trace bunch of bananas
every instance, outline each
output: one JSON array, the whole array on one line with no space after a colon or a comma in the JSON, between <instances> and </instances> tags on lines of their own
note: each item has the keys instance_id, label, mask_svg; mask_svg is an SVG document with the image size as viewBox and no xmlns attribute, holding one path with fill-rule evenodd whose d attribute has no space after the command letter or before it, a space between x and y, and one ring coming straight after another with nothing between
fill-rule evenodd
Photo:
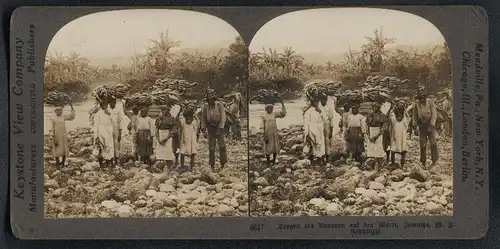
<instances>
[{"instance_id":1,"label":"bunch of bananas","mask_svg":"<svg viewBox=\"0 0 500 249\"><path fill-rule=\"evenodd\" d=\"M46 104L51 105L58 107L63 107L68 104L71 100L69 96L66 94L62 92L57 91L53 91L53 92L48 93L44 101Z\"/></svg>"}]
</instances>

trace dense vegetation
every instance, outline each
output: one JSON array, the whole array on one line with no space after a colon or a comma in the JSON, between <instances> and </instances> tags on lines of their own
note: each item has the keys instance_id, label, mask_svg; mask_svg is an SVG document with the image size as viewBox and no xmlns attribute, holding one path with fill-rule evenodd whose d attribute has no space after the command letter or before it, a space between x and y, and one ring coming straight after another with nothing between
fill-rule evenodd
<instances>
[{"instance_id":1,"label":"dense vegetation","mask_svg":"<svg viewBox=\"0 0 500 249\"><path fill-rule=\"evenodd\" d=\"M367 41L360 51L347 51L342 61L336 64L329 62L322 65L307 63L302 56L298 54L290 47L285 48L281 54L272 49L266 50L264 49L260 52L252 51L250 62L250 94L254 93L261 88L272 88L281 92L287 89L291 90L289 97L296 97L307 81L313 79L327 79L341 81L347 89L359 88L369 74L378 73L390 76L395 76L405 79L409 79L409 83L398 88L412 91L419 85L424 85L432 92L436 92L451 86L451 59L449 50L446 44L434 47L431 51L408 51L398 50L392 53L387 49L388 45L395 43L395 39L385 37L382 30L375 30L372 37L366 37Z\"/></svg>"},{"instance_id":2,"label":"dense vegetation","mask_svg":"<svg viewBox=\"0 0 500 249\"><path fill-rule=\"evenodd\" d=\"M115 81L131 84L131 93L147 90L159 77L179 78L200 83L195 90L192 97L197 98L209 86L215 89L219 94L223 95L232 91L239 91L246 95L246 89L244 81L247 77L248 51L244 42L241 37L236 37L233 43L226 49L223 49L216 55L197 53L192 54L186 53L179 54L172 52L173 49L181 46L182 42L170 40L167 33L161 33L158 40L151 40L151 45L144 54L137 54L131 58L131 67L121 67L114 65L110 68L103 68L92 66L88 60L75 52L67 56L49 53L46 58L44 74L45 88L45 93L55 90L62 91L75 96L75 101L82 101L88 96L94 85L100 82Z\"/></svg>"},{"instance_id":3,"label":"dense vegetation","mask_svg":"<svg viewBox=\"0 0 500 249\"><path fill-rule=\"evenodd\" d=\"M131 93L145 90L159 77L179 78L200 83L192 97L198 98L209 85L222 95L234 91L241 91L245 96L247 79L250 79L248 83L250 96L262 88L272 88L280 92L289 89L288 98L295 98L308 80L315 79L328 79L341 81L348 88L358 88L369 74L376 72L410 80L409 84L397 88L413 91L419 84L427 86L430 91L435 92L451 86L451 58L447 45L437 46L432 51L408 51L398 50L391 53L387 48L389 44L396 43L395 39L385 37L382 30L375 30L372 37L366 37L367 41L360 51L347 51L340 63L326 63L322 65L307 62L289 46L280 54L274 49L263 50L259 52L254 51L250 56L242 37L237 37L229 47L216 54L189 53L175 54L173 49L181 46L183 42L170 39L168 33L161 33L157 40L151 40L151 45L144 54L136 54L131 59L131 67L121 67L114 65L110 68L93 67L88 60L75 53L66 56L56 53L49 53L46 58L44 76L46 93L56 89L74 95L77 101L84 100L95 83L107 81L116 81L132 84Z\"/></svg>"}]
</instances>

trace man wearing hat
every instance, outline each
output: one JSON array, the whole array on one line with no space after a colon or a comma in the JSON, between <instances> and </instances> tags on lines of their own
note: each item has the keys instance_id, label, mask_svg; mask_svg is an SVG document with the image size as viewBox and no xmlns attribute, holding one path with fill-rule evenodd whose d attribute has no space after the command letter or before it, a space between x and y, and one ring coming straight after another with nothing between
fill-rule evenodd
<instances>
[{"instance_id":1,"label":"man wearing hat","mask_svg":"<svg viewBox=\"0 0 500 249\"><path fill-rule=\"evenodd\" d=\"M207 132L208 137L209 151L209 163L213 170L215 166L215 153L216 143L218 143L221 168L223 168L227 160L227 156L225 144L224 133L224 129L226 121L226 114L225 109L222 103L216 100L215 90L211 89L208 89L206 95L207 99L207 103L204 104L202 111L202 125L203 129Z\"/></svg>"},{"instance_id":2,"label":"man wearing hat","mask_svg":"<svg viewBox=\"0 0 500 249\"><path fill-rule=\"evenodd\" d=\"M428 98L428 94L426 92L424 87L419 87L417 94L417 100L413 107L412 124L414 130L418 129L419 136L420 140L420 160L424 168L426 167L426 150L427 140L429 140L431 151L431 158L432 162L431 167L435 165L438 159L438 154L436 140L437 134L435 124L436 126L437 114L437 108L435 103L432 99Z\"/></svg>"}]
</instances>

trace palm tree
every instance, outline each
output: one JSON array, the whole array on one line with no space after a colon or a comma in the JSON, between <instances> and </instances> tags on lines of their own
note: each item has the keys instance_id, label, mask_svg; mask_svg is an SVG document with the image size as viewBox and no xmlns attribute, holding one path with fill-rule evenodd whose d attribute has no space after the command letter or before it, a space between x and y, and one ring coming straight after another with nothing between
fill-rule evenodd
<instances>
[{"instance_id":1,"label":"palm tree","mask_svg":"<svg viewBox=\"0 0 500 249\"><path fill-rule=\"evenodd\" d=\"M380 72L383 66L383 60L389 57L391 53L385 49L387 45L395 42L395 38L385 38L383 31L383 26L380 30L376 29L374 31L374 37L364 37L368 40L367 44L363 45L362 50L369 56L370 60L371 67L371 71L375 71Z\"/></svg>"},{"instance_id":2,"label":"palm tree","mask_svg":"<svg viewBox=\"0 0 500 249\"><path fill-rule=\"evenodd\" d=\"M150 63L153 64L156 73L163 73L170 67L171 63L175 56L176 55L172 53L172 49L180 46L181 42L179 41L174 41L169 38L168 34L168 30L165 32L161 32L159 35L159 40L150 40L153 44L153 46L148 48L148 52L147 54L149 58Z\"/></svg>"},{"instance_id":3,"label":"palm tree","mask_svg":"<svg viewBox=\"0 0 500 249\"><path fill-rule=\"evenodd\" d=\"M279 55L281 62L279 63L283 65L285 69L286 77L290 78L298 73L298 68L302 63L304 60L304 58L296 53L291 47L285 47L283 53Z\"/></svg>"}]
</instances>

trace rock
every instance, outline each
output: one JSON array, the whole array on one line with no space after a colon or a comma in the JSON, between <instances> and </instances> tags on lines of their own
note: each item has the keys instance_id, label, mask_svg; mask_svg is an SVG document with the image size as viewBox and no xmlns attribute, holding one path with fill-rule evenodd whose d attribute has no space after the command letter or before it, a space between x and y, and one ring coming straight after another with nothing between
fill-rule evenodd
<instances>
[{"instance_id":1,"label":"rock","mask_svg":"<svg viewBox=\"0 0 500 249\"><path fill-rule=\"evenodd\" d=\"M131 217L134 211L133 208L127 205L123 205L119 207L117 211L118 216L122 218L126 218Z\"/></svg>"},{"instance_id":2,"label":"rock","mask_svg":"<svg viewBox=\"0 0 500 249\"><path fill-rule=\"evenodd\" d=\"M407 189L403 188L401 189L400 189L396 191L390 193L390 196L397 198L403 198L409 196L411 193L411 191Z\"/></svg>"},{"instance_id":3,"label":"rock","mask_svg":"<svg viewBox=\"0 0 500 249\"><path fill-rule=\"evenodd\" d=\"M159 187L159 191L168 193L172 193L176 191L176 189L171 185L164 184L160 184Z\"/></svg>"},{"instance_id":4,"label":"rock","mask_svg":"<svg viewBox=\"0 0 500 249\"><path fill-rule=\"evenodd\" d=\"M166 201L168 198L169 196L170 195L164 192L158 192L152 197L155 199L161 201Z\"/></svg>"},{"instance_id":5,"label":"rock","mask_svg":"<svg viewBox=\"0 0 500 249\"><path fill-rule=\"evenodd\" d=\"M144 193L146 193L146 196L150 197L154 197L156 195L157 191L155 190L148 190Z\"/></svg>"},{"instance_id":6,"label":"rock","mask_svg":"<svg viewBox=\"0 0 500 249\"><path fill-rule=\"evenodd\" d=\"M411 172L410 177L411 178L416 180L420 182L426 182L429 177L429 173L425 171L421 170L415 170Z\"/></svg>"},{"instance_id":7,"label":"rock","mask_svg":"<svg viewBox=\"0 0 500 249\"><path fill-rule=\"evenodd\" d=\"M242 205L238 207L238 210L242 212L248 212L248 206L244 205Z\"/></svg>"},{"instance_id":8,"label":"rock","mask_svg":"<svg viewBox=\"0 0 500 249\"><path fill-rule=\"evenodd\" d=\"M255 185L260 186L268 186L269 184L265 178L261 177L260 177L258 178L254 181L254 183Z\"/></svg>"},{"instance_id":9,"label":"rock","mask_svg":"<svg viewBox=\"0 0 500 249\"><path fill-rule=\"evenodd\" d=\"M262 172L264 175L269 174L272 170L269 168L267 168L262 171Z\"/></svg>"},{"instance_id":10,"label":"rock","mask_svg":"<svg viewBox=\"0 0 500 249\"><path fill-rule=\"evenodd\" d=\"M102 206L110 210L115 210L119 208L120 206L121 205L114 200L106 200L102 202L101 201L101 206Z\"/></svg>"},{"instance_id":11,"label":"rock","mask_svg":"<svg viewBox=\"0 0 500 249\"><path fill-rule=\"evenodd\" d=\"M311 164L310 160L306 159L301 159L303 160L299 160L295 162L292 166L293 169L301 169L311 165Z\"/></svg>"},{"instance_id":12,"label":"rock","mask_svg":"<svg viewBox=\"0 0 500 249\"><path fill-rule=\"evenodd\" d=\"M362 194L362 196L372 199L376 196L377 196L377 192L376 191L372 189L369 189L365 191Z\"/></svg>"},{"instance_id":13,"label":"rock","mask_svg":"<svg viewBox=\"0 0 500 249\"><path fill-rule=\"evenodd\" d=\"M325 199L323 198L314 198L310 200L309 203L321 209L325 208L327 205L327 203Z\"/></svg>"},{"instance_id":14,"label":"rock","mask_svg":"<svg viewBox=\"0 0 500 249\"><path fill-rule=\"evenodd\" d=\"M272 191L274 187L272 186L267 186L263 188L260 192L262 195L266 195L270 193L272 192L270 191Z\"/></svg>"},{"instance_id":15,"label":"rock","mask_svg":"<svg viewBox=\"0 0 500 249\"><path fill-rule=\"evenodd\" d=\"M366 190L366 188L356 188L355 191L356 194L362 195Z\"/></svg>"},{"instance_id":16,"label":"rock","mask_svg":"<svg viewBox=\"0 0 500 249\"><path fill-rule=\"evenodd\" d=\"M425 209L431 213L432 214L440 214L443 210L442 206L439 205L433 202L427 202Z\"/></svg>"},{"instance_id":17,"label":"rock","mask_svg":"<svg viewBox=\"0 0 500 249\"><path fill-rule=\"evenodd\" d=\"M453 184L453 182L451 181L443 181L442 180L441 185L443 188L448 188L448 189L452 188Z\"/></svg>"},{"instance_id":18,"label":"rock","mask_svg":"<svg viewBox=\"0 0 500 249\"><path fill-rule=\"evenodd\" d=\"M55 189L59 188L59 186L58 182L52 179L53 180L46 181L44 185L44 187L49 189L50 188Z\"/></svg>"},{"instance_id":19,"label":"rock","mask_svg":"<svg viewBox=\"0 0 500 249\"><path fill-rule=\"evenodd\" d=\"M369 182L369 189L378 190L384 189L385 187L382 183L374 181L370 181L372 182Z\"/></svg>"},{"instance_id":20,"label":"rock","mask_svg":"<svg viewBox=\"0 0 500 249\"><path fill-rule=\"evenodd\" d=\"M211 185L213 185L217 183L218 181L218 175L212 171L209 167L206 167L201 170L201 171L200 181L203 181Z\"/></svg>"},{"instance_id":21,"label":"rock","mask_svg":"<svg viewBox=\"0 0 500 249\"><path fill-rule=\"evenodd\" d=\"M425 191L422 195L429 198L433 196L435 194L430 190L426 190L428 191Z\"/></svg>"},{"instance_id":22,"label":"rock","mask_svg":"<svg viewBox=\"0 0 500 249\"><path fill-rule=\"evenodd\" d=\"M173 208L173 207L177 207L179 203L178 199L174 198L173 196L169 196L164 202L165 206Z\"/></svg>"},{"instance_id":23,"label":"rock","mask_svg":"<svg viewBox=\"0 0 500 249\"><path fill-rule=\"evenodd\" d=\"M245 189L246 187L246 186L240 183L233 183L232 185L232 189L239 191L241 191Z\"/></svg>"},{"instance_id":24,"label":"rock","mask_svg":"<svg viewBox=\"0 0 500 249\"><path fill-rule=\"evenodd\" d=\"M339 214L340 212L340 205L339 205L336 203L331 203L327 205L325 209L326 213L331 216L335 216Z\"/></svg>"},{"instance_id":25,"label":"rock","mask_svg":"<svg viewBox=\"0 0 500 249\"><path fill-rule=\"evenodd\" d=\"M229 203L229 205L233 207L233 208L237 208L239 205L238 201L237 200L233 198Z\"/></svg>"},{"instance_id":26,"label":"rock","mask_svg":"<svg viewBox=\"0 0 500 249\"><path fill-rule=\"evenodd\" d=\"M234 213L234 211L235 211L233 207L232 207L224 204L220 204L217 208L218 213L219 213L224 216L228 216Z\"/></svg>"}]
</instances>

